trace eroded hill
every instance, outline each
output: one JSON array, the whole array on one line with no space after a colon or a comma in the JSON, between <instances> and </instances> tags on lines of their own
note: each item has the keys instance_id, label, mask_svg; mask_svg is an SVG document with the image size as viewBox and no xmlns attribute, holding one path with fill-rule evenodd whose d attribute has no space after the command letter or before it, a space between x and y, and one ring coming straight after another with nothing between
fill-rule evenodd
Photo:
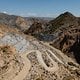
<instances>
[{"instance_id":1,"label":"eroded hill","mask_svg":"<svg viewBox=\"0 0 80 80\"><path fill-rule=\"evenodd\" d=\"M2 35L0 37L0 80L33 80L31 79L36 80L65 80L67 79L72 80L70 79L75 80L79 80L80 76L80 72L79 71L80 69L78 64L73 60L65 55L60 51L58 50L46 43L44 43L38 40L31 36L26 35L19 31L20 30L16 30L13 28L11 28L5 25L1 25L0 29L2 33Z\"/></svg>"},{"instance_id":2,"label":"eroded hill","mask_svg":"<svg viewBox=\"0 0 80 80\"><path fill-rule=\"evenodd\" d=\"M57 49L53 47L50 46L49 43L48 43L41 41L40 41L33 37L34 36L24 34L19 28L13 27L11 25L3 24L5 23L0 23L0 80L79 80L80 78L80 65L73 59L69 57ZM36 26L36 22L34 26L35 28L35 33L34 30L31 26L31 30L30 34L32 32L36 34L36 29L39 33L43 30L40 26L40 31L38 26L37 28ZM78 35L76 42L80 43L79 42L79 37ZM57 38L54 40L56 41L59 39ZM21 18L21 19L23 22L25 21ZM74 44L76 45L75 47L79 44ZM39 26L41 25L37 23ZM57 44L52 45L54 46ZM20 20L19 18L18 21Z\"/></svg>"},{"instance_id":3,"label":"eroded hill","mask_svg":"<svg viewBox=\"0 0 80 80\"><path fill-rule=\"evenodd\" d=\"M71 15L68 13L67 14L65 13L64 12L63 16L59 17L58 21L59 20L63 19L63 21L64 25L62 25L57 29L56 30L54 34L58 33L56 34L58 34L56 38L51 44L55 47L61 50L62 51L64 51L62 52L68 55L68 56L73 58L76 59L77 62L80 63L80 58L79 53L80 55L79 51L80 47L79 49L80 34L80 25L79 18ZM68 19L67 17L65 21L65 18L62 17L65 16L63 17L68 16ZM65 22L67 22L67 26L66 23ZM57 24L58 26L58 23Z\"/></svg>"}]
</instances>

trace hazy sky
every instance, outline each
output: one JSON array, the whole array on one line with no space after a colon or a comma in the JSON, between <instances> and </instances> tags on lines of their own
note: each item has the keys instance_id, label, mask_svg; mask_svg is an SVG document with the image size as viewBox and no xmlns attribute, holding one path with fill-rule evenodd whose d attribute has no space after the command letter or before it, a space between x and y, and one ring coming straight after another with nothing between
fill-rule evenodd
<instances>
[{"instance_id":1,"label":"hazy sky","mask_svg":"<svg viewBox=\"0 0 80 80\"><path fill-rule=\"evenodd\" d=\"M79 16L80 16L80 0L0 0L0 12L2 12L6 13L19 15L26 16L47 16L45 17L49 16L52 17L50 16L54 17L60 14L61 13L68 11L73 13L74 15Z\"/></svg>"}]
</instances>

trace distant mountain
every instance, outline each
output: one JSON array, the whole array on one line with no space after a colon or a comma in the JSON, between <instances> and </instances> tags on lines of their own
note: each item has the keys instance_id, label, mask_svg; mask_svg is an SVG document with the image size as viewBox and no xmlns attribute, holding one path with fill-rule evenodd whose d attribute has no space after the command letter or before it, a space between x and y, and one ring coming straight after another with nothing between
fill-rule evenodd
<instances>
[{"instance_id":1,"label":"distant mountain","mask_svg":"<svg viewBox=\"0 0 80 80\"><path fill-rule=\"evenodd\" d=\"M27 29L29 25L28 26L28 22L25 18L18 16L5 14L4 13L0 13L0 23L2 23L8 25L12 27L17 28L23 31L23 30Z\"/></svg>"},{"instance_id":2,"label":"distant mountain","mask_svg":"<svg viewBox=\"0 0 80 80\"><path fill-rule=\"evenodd\" d=\"M74 15L69 12L66 12L60 15L56 18L53 20L52 20L49 22L50 26L50 33L55 33L53 32L57 30L55 29L59 29L61 27L67 27L71 25L78 25L78 23L77 19Z\"/></svg>"},{"instance_id":3,"label":"distant mountain","mask_svg":"<svg viewBox=\"0 0 80 80\"><path fill-rule=\"evenodd\" d=\"M54 34L58 33L56 34L58 34L56 38L52 43L51 45L54 46L62 51L69 56L73 58L73 56L80 65L80 51L79 53L80 47L80 18L74 16L70 13L69 12L65 13L61 15L55 20L54 19L52 25L53 23L53 27L54 25L59 26L56 30ZM59 24L62 23L64 24Z\"/></svg>"},{"instance_id":4,"label":"distant mountain","mask_svg":"<svg viewBox=\"0 0 80 80\"><path fill-rule=\"evenodd\" d=\"M10 25L12 27L20 29L21 31L25 31L26 30L31 26L33 26L31 25L35 23L33 22L40 22L41 24L45 24L54 18L44 17L24 17L13 15L9 15L4 13L0 13L0 23L7 24L5 25Z\"/></svg>"},{"instance_id":5,"label":"distant mountain","mask_svg":"<svg viewBox=\"0 0 80 80\"><path fill-rule=\"evenodd\" d=\"M37 20L41 22L50 22L48 21L55 19L51 17L25 17L25 19L32 21Z\"/></svg>"},{"instance_id":6,"label":"distant mountain","mask_svg":"<svg viewBox=\"0 0 80 80\"><path fill-rule=\"evenodd\" d=\"M31 34L34 35L42 32L43 31L42 28L43 30L42 25L40 22L34 22L26 32L27 34Z\"/></svg>"},{"instance_id":7,"label":"distant mountain","mask_svg":"<svg viewBox=\"0 0 80 80\"><path fill-rule=\"evenodd\" d=\"M31 35L36 37L37 39L47 41L51 41L53 38L52 39L53 35L49 35L48 32L49 34L49 22L52 20L54 20L54 18L46 17L26 17L26 19L32 22L32 24L29 28L29 29L23 32L26 34ZM49 38L49 36L50 36L50 37Z\"/></svg>"},{"instance_id":8,"label":"distant mountain","mask_svg":"<svg viewBox=\"0 0 80 80\"><path fill-rule=\"evenodd\" d=\"M0 13L0 23L8 24L9 26L9 24L13 23L12 26L14 23L13 22L16 20L17 16L5 14L4 13ZM11 21L12 21L12 22L11 23Z\"/></svg>"},{"instance_id":9,"label":"distant mountain","mask_svg":"<svg viewBox=\"0 0 80 80\"><path fill-rule=\"evenodd\" d=\"M77 17L76 17L72 14L70 12L65 12L64 14L59 15L57 18L54 19L47 22L42 20L41 22L40 19L38 20L38 19L35 19L35 22L34 21L30 28L26 32L27 32L27 34L30 34L34 36L37 35L38 39L40 39L40 40L51 41L58 36L58 33L59 33L61 28L66 28L70 26L75 25L78 26L78 23L79 21ZM40 26L38 24L40 24ZM38 28L38 31L37 28ZM38 35L37 34L38 34ZM52 38L51 38L52 37ZM48 40L49 39L49 40Z\"/></svg>"}]
</instances>

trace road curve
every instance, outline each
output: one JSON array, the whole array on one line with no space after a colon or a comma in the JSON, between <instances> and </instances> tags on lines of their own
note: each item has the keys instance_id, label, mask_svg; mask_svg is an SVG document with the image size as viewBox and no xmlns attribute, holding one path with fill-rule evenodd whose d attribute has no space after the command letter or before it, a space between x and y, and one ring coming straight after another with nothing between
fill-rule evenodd
<instances>
[{"instance_id":1,"label":"road curve","mask_svg":"<svg viewBox=\"0 0 80 80\"><path fill-rule=\"evenodd\" d=\"M23 80L25 78L29 71L31 66L30 62L26 56L28 55L26 54L20 54L20 55L22 58L24 62L24 67L23 68L19 73L13 80Z\"/></svg>"},{"instance_id":2,"label":"road curve","mask_svg":"<svg viewBox=\"0 0 80 80\"><path fill-rule=\"evenodd\" d=\"M41 53L39 50L33 50L29 51L25 52L27 53L21 54L20 55L22 58L24 62L24 67L23 68L19 73L13 80L23 80L27 75L31 67L31 64L28 58L27 59L27 55L31 53L32 52L36 52L37 56L37 58L39 62L46 70L50 71L54 71L55 72L58 68L58 66L56 62L51 59L49 55L48 56L54 65L53 67L48 67L43 60Z\"/></svg>"},{"instance_id":3,"label":"road curve","mask_svg":"<svg viewBox=\"0 0 80 80\"><path fill-rule=\"evenodd\" d=\"M35 51L37 52L37 58L39 62L46 70L56 72L54 71L58 70L58 66L56 62L51 59L49 55L48 56L49 60L50 59L54 66L52 67L48 67L45 63L40 52L39 51Z\"/></svg>"}]
</instances>

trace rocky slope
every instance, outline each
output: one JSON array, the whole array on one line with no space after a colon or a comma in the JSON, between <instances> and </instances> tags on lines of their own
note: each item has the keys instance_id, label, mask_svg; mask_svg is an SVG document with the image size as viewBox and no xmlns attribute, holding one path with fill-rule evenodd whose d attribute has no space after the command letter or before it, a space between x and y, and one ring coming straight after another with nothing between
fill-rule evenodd
<instances>
[{"instance_id":1,"label":"rocky slope","mask_svg":"<svg viewBox=\"0 0 80 80\"><path fill-rule=\"evenodd\" d=\"M63 53L57 49L49 45L48 43L41 41L38 40L32 36L28 35L26 35L18 28L11 27L10 25L2 23L0 23L0 80L79 80L80 78L80 65L76 63L77 62L73 59L67 56ZM35 25L37 24L35 23L34 27L35 27L36 31L35 29L36 34L38 30L39 34L42 30L42 26L40 26L42 24L37 23L39 25L36 29ZM78 45L78 46L80 45L76 44L78 42L79 44L79 36L78 36L75 44L76 46L74 48ZM21 18L21 19L23 22L25 21ZM39 31L38 27L41 29ZM20 19L19 18L18 21L19 22ZM32 30L33 30L32 26L31 29ZM30 31L30 33L32 32L34 31Z\"/></svg>"},{"instance_id":2,"label":"rocky slope","mask_svg":"<svg viewBox=\"0 0 80 80\"><path fill-rule=\"evenodd\" d=\"M60 29L64 29L64 30L68 28L69 27L74 26L78 26L80 23L79 21L80 19L76 17L72 14L68 12L66 12L60 15L56 18L46 23L45 24L37 20L35 20L35 21L25 33L28 34L29 34L36 37L37 39L47 41L51 41L57 37L60 32L61 35L62 30Z\"/></svg>"},{"instance_id":3,"label":"rocky slope","mask_svg":"<svg viewBox=\"0 0 80 80\"><path fill-rule=\"evenodd\" d=\"M60 51L58 50L46 43L44 43L34 38L34 37L23 34L21 31L7 26L8 25L1 24L0 27L0 31L1 29L0 33L1 37L0 35L0 80L79 80L80 78L80 68L78 64L73 60L65 55Z\"/></svg>"},{"instance_id":4,"label":"rocky slope","mask_svg":"<svg viewBox=\"0 0 80 80\"><path fill-rule=\"evenodd\" d=\"M66 12L68 13L65 13L61 15L58 17L58 22L57 20L55 24L53 21L53 24L54 26L57 22L57 25L60 25L59 28L57 28L54 34L58 33L56 34L58 34L56 38L51 44L52 45L57 48L64 52L66 54L70 57L75 58L73 59L77 59L76 60L80 65L80 58L79 54L80 56L79 50L80 50L79 46L80 38L80 19L79 18L74 16L70 13ZM59 24L62 23L64 24L61 25ZM60 23L58 23L59 21Z\"/></svg>"},{"instance_id":5,"label":"rocky slope","mask_svg":"<svg viewBox=\"0 0 80 80\"><path fill-rule=\"evenodd\" d=\"M23 17L15 15L10 15L2 13L0 13L0 23L6 24L7 25L11 27L15 27L21 30L21 31L25 31L26 30L32 25L36 22L40 22L41 24L45 24L51 20L52 20L52 18L42 17Z\"/></svg>"},{"instance_id":6,"label":"rocky slope","mask_svg":"<svg viewBox=\"0 0 80 80\"><path fill-rule=\"evenodd\" d=\"M50 21L49 24L51 25L50 28L50 33L54 33L54 30L55 32L57 28L59 31L59 28L72 26L73 25L78 26L78 18L74 16L74 15L69 12L66 12L60 15L56 18L55 19Z\"/></svg>"}]
</instances>

